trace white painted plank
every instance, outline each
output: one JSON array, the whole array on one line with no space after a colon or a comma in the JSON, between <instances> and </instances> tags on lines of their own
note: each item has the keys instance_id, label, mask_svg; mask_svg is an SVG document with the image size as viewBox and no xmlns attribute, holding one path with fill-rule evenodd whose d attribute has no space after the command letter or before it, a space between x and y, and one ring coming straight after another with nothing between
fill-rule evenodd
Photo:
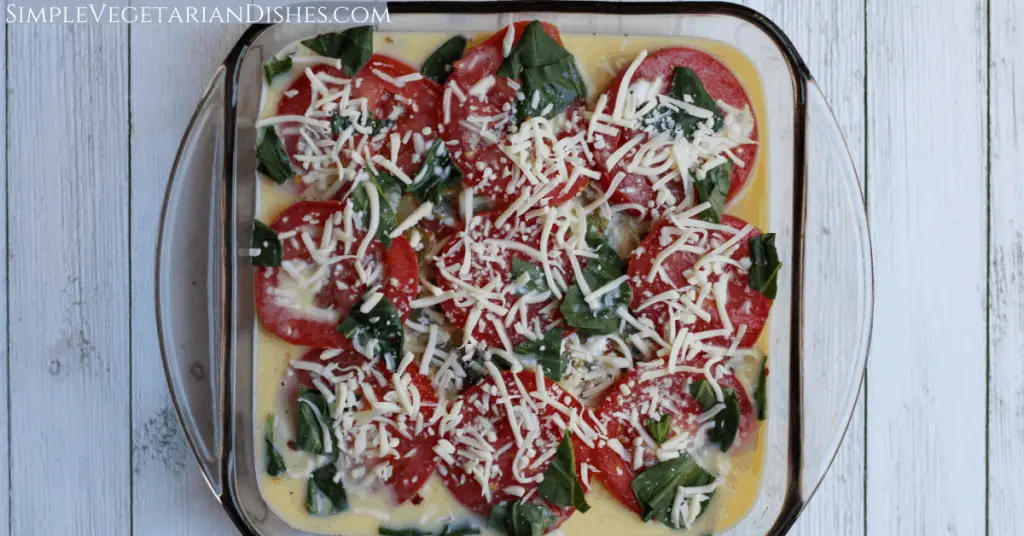
<instances>
[{"instance_id":1,"label":"white painted plank","mask_svg":"<svg viewBox=\"0 0 1024 536\"><path fill-rule=\"evenodd\" d=\"M876 286L876 311L872 352L869 362L867 412L867 533L880 535L985 534L986 371L983 365L986 346L986 83L985 0L949 0L923 3L869 0L867 14L868 118L867 151L869 218L873 226Z\"/></svg>"},{"instance_id":2,"label":"white painted plank","mask_svg":"<svg viewBox=\"0 0 1024 536\"><path fill-rule=\"evenodd\" d=\"M13 24L8 27L9 118L9 175L20 179L9 184L9 283L10 323L10 378L11 534L94 535L114 536L130 534L130 455L128 299L128 162L127 27L114 24Z\"/></svg>"},{"instance_id":3,"label":"white painted plank","mask_svg":"<svg viewBox=\"0 0 1024 536\"><path fill-rule=\"evenodd\" d=\"M1024 206L1024 110L1019 109L1024 99L1024 60L1020 57L1024 46L1024 6L1013 0L992 0L990 9L991 47L990 79L991 155L990 194L990 348L989 479L989 534L1015 534L1024 526L1024 484L1021 480L1019 469L1024 462L1024 370Z\"/></svg>"},{"instance_id":4,"label":"white painted plank","mask_svg":"<svg viewBox=\"0 0 1024 536\"><path fill-rule=\"evenodd\" d=\"M766 0L747 0L745 4L760 11L780 26L793 42L829 101L849 146L859 176L863 178L865 104L864 99L864 1L843 0L778 2ZM844 535L862 535L864 531L864 398L862 393L842 446L826 477L792 530L790 534L812 536L827 534ZM834 378L835 382L845 382L847 378Z\"/></svg>"},{"instance_id":5,"label":"white painted plank","mask_svg":"<svg viewBox=\"0 0 1024 536\"><path fill-rule=\"evenodd\" d=\"M133 25L131 34L132 132L132 169L131 216L132 261L131 270L132 292L133 420L133 510L135 535L229 534L235 532L232 524L210 492L182 434L171 403L163 370L155 360L159 355L154 313L154 240L157 234L159 214L169 172L184 129L208 81L244 28L240 25L212 24ZM167 5L195 5L182 0Z\"/></svg>"},{"instance_id":6,"label":"white painted plank","mask_svg":"<svg viewBox=\"0 0 1024 536\"><path fill-rule=\"evenodd\" d=\"M3 283L0 288L0 350L3 364L0 368L0 415L8 415L8 369L6 365L9 361L7 296L8 292L7 251L7 205L6 200L0 204L0 236L4 237L0 242L0 259L3 259ZM7 423L0 422L0 490L9 490L9 431ZM5 17L0 35L0 73L6 73L6 41L7 25ZM6 152L6 115L7 107L6 102L0 108L0 145ZM6 153L0 166L0 185L6 189L6 170L9 157ZM0 520L10 520L9 501L0 499ZM9 536L10 524L0 521L0 536ZM4 89L3 94L7 95L6 75L0 85Z\"/></svg>"}]
</instances>

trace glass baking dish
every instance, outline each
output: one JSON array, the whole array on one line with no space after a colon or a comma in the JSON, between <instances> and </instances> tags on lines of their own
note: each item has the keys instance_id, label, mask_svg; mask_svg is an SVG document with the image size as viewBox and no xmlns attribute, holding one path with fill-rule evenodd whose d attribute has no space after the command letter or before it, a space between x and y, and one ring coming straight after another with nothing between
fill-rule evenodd
<instances>
[{"instance_id":1,"label":"glass baking dish","mask_svg":"<svg viewBox=\"0 0 1024 536\"><path fill-rule=\"evenodd\" d=\"M558 25L562 33L652 35L712 39L730 45L746 56L760 77L766 102L767 156L769 230L774 232L783 264L767 349L771 365L764 471L758 495L747 517L724 534L785 534L817 488L842 440L858 395L870 339L873 289L869 236L861 190L843 137L818 87L786 36L767 18L747 8L725 3L463 2L408 2L388 5L390 21L379 29L398 32L454 30L465 34L498 30L514 20L541 19ZM185 133L174 164L162 212L157 255L157 318L165 371L180 422L211 489L243 535L304 534L287 526L265 503L258 488L260 439L255 436L255 316L252 269L246 257L256 208L257 188L254 125L260 109L262 63L285 45L301 37L339 28L325 25L260 24L245 32L213 77Z\"/></svg>"}]
</instances>

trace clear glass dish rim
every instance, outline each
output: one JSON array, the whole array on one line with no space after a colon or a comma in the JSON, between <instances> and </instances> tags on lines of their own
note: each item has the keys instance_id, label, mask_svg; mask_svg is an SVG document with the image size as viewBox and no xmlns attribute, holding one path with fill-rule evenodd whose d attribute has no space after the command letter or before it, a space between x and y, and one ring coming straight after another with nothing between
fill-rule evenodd
<instances>
[{"instance_id":1,"label":"clear glass dish rim","mask_svg":"<svg viewBox=\"0 0 1024 536\"><path fill-rule=\"evenodd\" d=\"M713 1L669 3L648 1L635 3L574 0L419 1L387 3L389 12L404 15L456 13L460 14L483 15L525 12L548 12L570 14L640 15L728 15L752 24L771 38L785 57L794 81L794 136L793 227L796 236L803 235L805 228L807 169L808 89L814 83L811 73L790 40L777 25L761 13L742 5ZM783 535L792 527L803 508L821 484L820 478L810 490L801 488L802 426L801 410L803 394L802 377L803 347L798 344L791 348L790 390L788 396L794 414L788 419L789 455L788 480L781 510L766 535ZM233 147L237 122L237 71L247 50L262 33L276 25L272 24L253 24L245 31L232 48L198 104L186 130L173 165L167 191L171 191L188 140L206 105L215 94L210 90L216 85L218 76L224 75L223 148ZM242 535L255 536L239 509L232 486L233 463L220 463L221 487L207 480L211 490ZM792 304L802 304L804 253L802 245L792 252ZM169 386L175 383L166 348L173 342L165 340L158 283L156 299L157 330L164 370ZM177 418L194 456L201 461L202 455L182 412L182 402L172 387L170 393ZM792 306L790 312L790 338L800 342L803 325L802 307ZM224 405L221 425L230 430L232 418L232 382L223 381L229 392L222 395ZM166 195L163 203L156 246L158 260L162 250L170 195ZM221 178L226 184L229 199L233 194L234 160L225 160ZM846 416L839 439L829 456L827 467L832 464L852 419L854 403ZM871 341L872 315L868 312L864 356L858 356L862 378ZM231 435L225 434L219 455L226 462L233 461ZM869 278L866 297L870 306L874 299L873 270L869 269ZM232 378L231 360L227 358L221 378ZM231 251L225 251L225 260L230 272L236 259ZM873 264L869 232L866 240L867 260ZM229 203L224 220L233 221L233 208ZM157 262L156 277L160 281L160 266ZM230 323L231 310L227 309L225 315ZM843 146L849 151L844 138Z\"/></svg>"}]
</instances>

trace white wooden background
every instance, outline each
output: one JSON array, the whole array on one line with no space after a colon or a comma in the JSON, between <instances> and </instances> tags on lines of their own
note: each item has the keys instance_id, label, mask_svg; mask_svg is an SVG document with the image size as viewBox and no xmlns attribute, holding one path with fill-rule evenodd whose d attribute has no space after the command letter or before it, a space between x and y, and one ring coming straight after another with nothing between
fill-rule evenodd
<instances>
[{"instance_id":1,"label":"white wooden background","mask_svg":"<svg viewBox=\"0 0 1024 536\"><path fill-rule=\"evenodd\" d=\"M865 390L838 460L793 532L802 535L1011 535L1024 533L1024 75L1024 6L1017 0L747 0L785 29L821 84L843 128L865 185L875 253L876 300L875 331ZM234 531L206 490L174 419L159 361L153 306L153 253L160 203L177 143L203 87L243 28L219 25L101 25L7 24L0 36L6 99L0 114L5 151L0 176L5 191L0 230L6 284L0 287L0 344L7 366L0 368L0 413L9 417L0 434L0 490L9 490L9 500L0 500L0 536L220 535Z\"/></svg>"}]
</instances>

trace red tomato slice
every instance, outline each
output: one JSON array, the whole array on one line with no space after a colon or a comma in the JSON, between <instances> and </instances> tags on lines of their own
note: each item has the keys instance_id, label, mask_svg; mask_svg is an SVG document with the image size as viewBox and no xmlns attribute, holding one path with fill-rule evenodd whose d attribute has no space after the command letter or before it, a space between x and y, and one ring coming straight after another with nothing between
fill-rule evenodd
<instances>
[{"instance_id":1,"label":"red tomato slice","mask_svg":"<svg viewBox=\"0 0 1024 536\"><path fill-rule=\"evenodd\" d=\"M393 448L393 452L382 458L374 454L355 458L343 454L339 462L344 469L350 472L357 467L364 469L368 474L382 464L390 465L390 476L384 481L393 490L395 504L401 504L415 497L437 467L433 449L439 439L437 426L424 422L417 427L417 419L406 413L388 415L386 427L390 438L398 438L398 443ZM356 376L372 388L378 401L394 395L393 375L378 361L372 365L361 355L354 351L343 351L337 355L324 359L321 354L330 350L312 349L300 359L330 367L335 364L333 375L342 376L353 369L357 369ZM438 398L429 378L414 371L408 370L402 374L410 376L409 389L415 387L424 421L428 420L438 402ZM313 378L317 376L307 371L295 369L297 385L301 387L315 388ZM341 444L343 453L352 453L354 446L356 431L344 431ZM370 410L369 403L363 399L359 410ZM288 398L294 401L297 392Z\"/></svg>"},{"instance_id":2,"label":"red tomato slice","mask_svg":"<svg viewBox=\"0 0 1024 536\"><path fill-rule=\"evenodd\" d=\"M534 263L539 261L520 250L526 248L540 251L543 226L542 219L510 218L504 225L498 226L495 221L501 213L497 210L474 215L471 222L469 236L473 244L472 268L463 276L458 269L450 268L464 263L466 240L464 231L452 236L436 257L435 266L439 270L443 269L454 278L481 289L498 282L492 289L495 297L491 302L510 310L521 297L511 292L511 273L512 259L516 258ZM500 334L494 323L500 323L513 347L526 340L525 336L514 328L519 322L516 317L509 320L486 308L473 329L473 337L493 347L504 347ZM537 322L542 332L551 322L560 321L562 317L558 308L559 300L553 296L544 301L523 306L527 323L533 327ZM442 302L441 306L448 320L460 329L466 326L474 301L454 299ZM569 286L575 282L575 275L565 255L559 255L551 263L553 272L559 272ZM438 273L437 284L443 291L459 291L463 286ZM556 251L554 237L550 236L547 243L548 251ZM501 240L506 242L489 246L482 245L489 240ZM482 256L476 249L483 251L487 254Z\"/></svg>"},{"instance_id":3,"label":"red tomato slice","mask_svg":"<svg viewBox=\"0 0 1024 536\"><path fill-rule=\"evenodd\" d=\"M631 308L639 318L648 318L664 337L667 332L667 323L669 319L669 307L664 301L640 309L644 302L657 295L670 290L679 290L689 286L684 274L705 254L734 235L717 229L700 240L698 247L705 251L701 254L685 251L678 251L669 255L660 266L673 283L666 282L659 274L648 280L651 269L657 256L679 237L678 228L663 222L657 225L634 252L627 271L633 294ZM750 287L748 271L733 264L721 263L721 274L708 274L708 281L712 283L728 276L725 310L734 328L734 335L743 324L748 327L739 344L742 348L755 345L767 320L772 301ZM708 317L696 319L692 324L678 326L687 328L693 333L724 328L713 293L709 293L701 307ZM762 233L755 228L741 240L730 258L737 263L749 262L749 238L758 236ZM745 221L727 215L722 217L722 224L738 230L748 225ZM704 340L705 345L730 346L731 336L723 335Z\"/></svg>"},{"instance_id":4,"label":"red tomato slice","mask_svg":"<svg viewBox=\"0 0 1024 536\"><path fill-rule=\"evenodd\" d=\"M467 52L464 57L453 65L453 71L445 85L458 87L459 91L450 97L450 120L445 122L443 105L438 107L438 123L442 124L442 137L449 145L449 153L464 175L464 184L494 201L495 207L501 208L509 205L521 195L523 189L510 185L516 165L500 148L512 126L516 125L517 82L496 74L504 60L503 43L507 30L501 30ZM556 187L545 196L548 205L556 206L569 200L585 188L589 181L585 176L580 176L571 183ZM582 101L565 112L567 118L557 135L560 140L586 130ZM481 80L493 75L495 79L494 84L482 97L467 94ZM482 136L478 125L470 120L471 116L492 118L485 128L494 138ZM529 21L514 22L515 42L518 42ZM561 44L557 27L542 22L546 33ZM464 102L456 96L460 92L466 95Z\"/></svg>"},{"instance_id":5,"label":"red tomato slice","mask_svg":"<svg viewBox=\"0 0 1024 536\"><path fill-rule=\"evenodd\" d=\"M350 341L335 329L368 288L360 279L352 258L345 258L327 267L327 277L317 285L305 289L284 267L277 268L257 267L255 271L255 298L260 322L267 331L292 344L333 348L351 348ZM328 218L339 219L345 204L335 201L302 201L289 206L270 226L282 239L282 264L301 272L305 279L311 279L319 265L314 260L301 235L308 234L311 244L318 248ZM410 311L410 303L418 292L418 261L407 241L401 237L393 239L390 251L376 240L371 243L362 264L369 275L379 270L382 276L383 293L405 319ZM339 242L328 257L344 255L343 244ZM357 244L363 237L362 233L356 233Z\"/></svg>"},{"instance_id":6,"label":"red tomato slice","mask_svg":"<svg viewBox=\"0 0 1024 536\"><path fill-rule=\"evenodd\" d=\"M514 433L508 418L506 407L501 401L499 388L493 377L488 377L459 396L451 407L461 404L461 418L455 428L447 431L442 418L441 437L455 446L452 465L439 456L439 472L443 481L459 502L476 513L486 518L495 504L520 499L519 495L509 493L507 489L520 487L531 501L541 500L534 491L540 484L531 480L547 470L551 458L543 458L558 447L564 436L564 431L557 421L568 422L569 417L535 397L531 398L539 426L536 439L531 443L533 452L529 457L532 461L518 473L522 481L513 472L513 465L519 457ZM501 375L503 386L508 393L513 407L523 405L524 396L537 391L536 374L532 372L513 373L505 370ZM476 461L472 454L474 445L486 444L494 458L490 469L491 478L486 482L490 495L486 496L480 482L466 467L482 468L484 463ZM585 411L579 401L551 381L545 381L546 396L582 416ZM577 475L581 474L583 461L592 459L592 449L574 436L573 443ZM562 508L549 505L558 518L558 522L548 530L554 530L576 510L571 507ZM592 410L585 410L593 423L595 416ZM521 431L526 442L528 432Z\"/></svg>"},{"instance_id":7,"label":"red tomato slice","mask_svg":"<svg viewBox=\"0 0 1024 536\"><path fill-rule=\"evenodd\" d=\"M717 101L722 100L731 107L742 109L748 106L752 109L750 98L737 78L725 64L710 54L690 48L678 47L653 52L638 67L630 83L642 80L653 81L660 78L666 91L671 86L672 74L674 67L689 67L697 74L709 95ZM595 141L591 147L599 166L603 171L600 183L603 189L607 190L615 176L620 172L626 174L611 197L612 204L637 204L648 209L645 214L648 219L654 219L655 193L648 177L626 172L625 164L631 161L636 149L631 149L622 160L611 169L606 169L606 162L613 153L641 132L621 127L617 136L595 133ZM757 155L757 144L747 144L733 151L744 166L734 166L727 199L732 200L746 184L754 167ZM614 106L623 74L619 74L605 92L609 108ZM683 200L686 193L678 181L671 181L667 187L679 203ZM756 142L759 136L756 122L749 138ZM648 139L645 135L641 145Z\"/></svg>"},{"instance_id":8,"label":"red tomato slice","mask_svg":"<svg viewBox=\"0 0 1024 536\"><path fill-rule=\"evenodd\" d=\"M646 421L652 416L671 415L672 423L668 441L682 433L695 434L701 426L695 419L705 411L696 399L689 394L690 384L704 378L704 374L691 371L681 371L645 380L641 379L644 372L664 369L665 361L658 361L658 366L633 370L623 376L610 387L600 407L599 418L606 430L608 439L616 439L623 448L627 460L608 445L593 451L593 463L600 471L598 475L608 491L626 506L639 514L641 509L630 483L644 470L659 463L653 450L632 422L632 414L636 411L638 424L647 432ZM731 372L722 367L716 369L716 379L722 388L735 390L740 410L740 422L736 438L730 451L740 449L755 436L757 421L752 402L746 390ZM642 469L633 470L633 457L638 439L644 443ZM701 367L707 360L705 355L699 355L688 366ZM651 404L656 404L656 410L650 410Z\"/></svg>"}]
</instances>

